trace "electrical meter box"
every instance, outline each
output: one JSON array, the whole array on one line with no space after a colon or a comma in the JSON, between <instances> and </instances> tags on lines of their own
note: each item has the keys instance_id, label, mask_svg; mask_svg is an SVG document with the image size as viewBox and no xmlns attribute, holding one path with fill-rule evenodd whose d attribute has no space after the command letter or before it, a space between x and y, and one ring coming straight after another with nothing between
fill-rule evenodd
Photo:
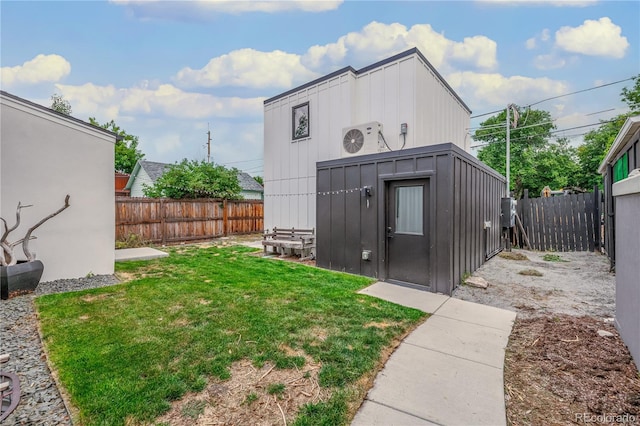
<instances>
[{"instance_id":1,"label":"electrical meter box","mask_svg":"<svg viewBox=\"0 0 640 426\"><path fill-rule=\"evenodd\" d=\"M504 228L511 228L515 226L515 220L517 201L510 197L506 197L501 199L501 226Z\"/></svg>"}]
</instances>

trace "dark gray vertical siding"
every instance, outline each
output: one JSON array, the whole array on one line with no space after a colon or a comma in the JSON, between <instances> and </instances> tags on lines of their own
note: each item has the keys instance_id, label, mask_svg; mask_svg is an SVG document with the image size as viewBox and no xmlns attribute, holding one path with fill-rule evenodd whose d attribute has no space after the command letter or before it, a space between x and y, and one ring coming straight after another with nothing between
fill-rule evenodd
<instances>
[{"instance_id":1,"label":"dark gray vertical siding","mask_svg":"<svg viewBox=\"0 0 640 426\"><path fill-rule=\"evenodd\" d=\"M346 240L345 235L346 225L347 227L345 212L345 193L341 191L345 191L344 167L339 168L335 168L331 170L331 193L330 197L331 203L331 255L332 269L344 270L345 266L345 244Z\"/></svg>"},{"instance_id":2,"label":"dark gray vertical siding","mask_svg":"<svg viewBox=\"0 0 640 426\"><path fill-rule=\"evenodd\" d=\"M317 264L322 267L375 277L386 278L385 183L389 179L410 179L415 176L428 179L431 194L430 253L425 253L425 262L431 262L430 290L450 294L466 272L471 273L485 261L486 257L500 249L500 200L504 191L504 180L495 172L451 144L436 146L318 163L317 186ZM369 208L359 189L365 186L373 186L373 196L369 198ZM372 250L371 261L362 261L361 256L362 250ZM484 221L490 221L492 225L486 232L483 227ZM329 195L323 195L328 191L334 191Z\"/></svg>"},{"instance_id":3,"label":"dark gray vertical siding","mask_svg":"<svg viewBox=\"0 0 640 426\"><path fill-rule=\"evenodd\" d=\"M473 159L455 155L453 159L453 203L454 209L451 222L453 227L452 231L453 267L452 278L453 288L459 284L466 273L471 273L484 263L485 258L500 248L500 209L499 202L504 192L504 181L494 172L489 171ZM491 227L485 231L483 222L491 222Z\"/></svg>"},{"instance_id":4,"label":"dark gray vertical siding","mask_svg":"<svg viewBox=\"0 0 640 426\"><path fill-rule=\"evenodd\" d=\"M452 217L453 225L453 232L452 239L454 257L453 264L454 262L453 273L453 277L462 276L464 267L460 256L461 248L461 234L461 224L463 216L461 214L462 193L463 187L461 183L462 169L463 165L459 158L454 158L453 165L453 213Z\"/></svg>"},{"instance_id":5,"label":"dark gray vertical siding","mask_svg":"<svg viewBox=\"0 0 640 426\"><path fill-rule=\"evenodd\" d=\"M369 205L367 208L366 199L362 199L360 216L361 220L360 225L360 239L362 250L371 250L372 256L369 261L360 260L360 274L367 276L378 277L378 270L377 266L379 254L377 248L377 237L378 217L376 201L379 191L377 187L377 168L375 163L370 163L360 165L361 187L368 186L373 188L374 194L369 200Z\"/></svg>"},{"instance_id":6,"label":"dark gray vertical siding","mask_svg":"<svg viewBox=\"0 0 640 426\"><path fill-rule=\"evenodd\" d=\"M453 167L451 154L442 154L436 156L436 177L435 187L436 219L435 253L432 254L436 261L436 265L432 282L435 283L435 291L449 295L453 287L452 274L453 276L453 265L454 261L453 256L452 232L453 224L451 219L453 215L453 199L452 195L453 181Z\"/></svg>"},{"instance_id":7,"label":"dark gray vertical siding","mask_svg":"<svg viewBox=\"0 0 640 426\"><path fill-rule=\"evenodd\" d=\"M327 269L331 269L331 201L329 195L323 195L331 189L331 172L329 169L317 170L317 191L316 238L316 260L317 266L322 267Z\"/></svg>"},{"instance_id":8,"label":"dark gray vertical siding","mask_svg":"<svg viewBox=\"0 0 640 426\"><path fill-rule=\"evenodd\" d=\"M360 187L360 165L354 165L345 167L345 244L345 250L344 257L345 261L344 270L351 273L360 274L361 245L360 240L361 233L360 231L361 199L361 194L359 190L353 190Z\"/></svg>"}]
</instances>

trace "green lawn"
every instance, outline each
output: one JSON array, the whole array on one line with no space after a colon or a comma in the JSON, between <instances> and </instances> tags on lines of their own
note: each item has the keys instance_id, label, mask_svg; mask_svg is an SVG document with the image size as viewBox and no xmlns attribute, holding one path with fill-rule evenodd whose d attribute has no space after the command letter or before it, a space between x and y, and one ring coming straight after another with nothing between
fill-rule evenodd
<instances>
[{"instance_id":1,"label":"green lawn","mask_svg":"<svg viewBox=\"0 0 640 426\"><path fill-rule=\"evenodd\" d=\"M134 276L134 280L112 287L39 297L36 301L45 344L52 362L78 413L80 424L118 425L151 422L169 409L170 403L188 392L202 390L211 379L229 379L229 367L234 361L248 359L258 368L267 362L275 364L277 369L300 368L306 363L304 357L287 355L281 348L301 349L322 365L318 378L319 384L333 391L330 401L303 407L297 420L298 424L346 423L349 415L347 406L354 393L349 391L363 375L370 374L379 362L382 350L424 318L424 313L355 293L372 282L367 278L332 272L289 262L264 259L249 255L251 249L239 247L223 248L187 247L173 250L168 258L149 261L117 263L117 274ZM318 341L317 330L323 330L326 336ZM391 326L377 327L370 323L385 323Z\"/></svg>"}]
</instances>

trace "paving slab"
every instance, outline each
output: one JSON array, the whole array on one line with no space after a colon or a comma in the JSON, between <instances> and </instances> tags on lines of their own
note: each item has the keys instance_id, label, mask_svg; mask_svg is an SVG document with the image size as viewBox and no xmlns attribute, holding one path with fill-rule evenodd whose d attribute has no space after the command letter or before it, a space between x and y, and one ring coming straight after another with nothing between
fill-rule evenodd
<instances>
[{"instance_id":1,"label":"paving slab","mask_svg":"<svg viewBox=\"0 0 640 426\"><path fill-rule=\"evenodd\" d=\"M506 421L502 369L500 369L439 352L403 343L398 347L376 379L367 397L368 400L434 423L445 425L504 425Z\"/></svg>"},{"instance_id":2,"label":"paving slab","mask_svg":"<svg viewBox=\"0 0 640 426\"><path fill-rule=\"evenodd\" d=\"M351 424L353 426L438 426L437 424L386 406L372 401L365 401L356 415Z\"/></svg>"},{"instance_id":3,"label":"paving slab","mask_svg":"<svg viewBox=\"0 0 640 426\"><path fill-rule=\"evenodd\" d=\"M441 316L437 314L430 318L407 337L404 342L424 348L448 354L494 367L499 369L503 369L504 357L504 351L507 345L510 333L496 328L483 326Z\"/></svg>"},{"instance_id":4,"label":"paving slab","mask_svg":"<svg viewBox=\"0 0 640 426\"><path fill-rule=\"evenodd\" d=\"M160 250L155 249L150 247L143 247L139 248L135 248L121 249L115 250L115 261L117 262L133 260L147 260L165 257L169 256L169 254Z\"/></svg>"},{"instance_id":5,"label":"paving slab","mask_svg":"<svg viewBox=\"0 0 640 426\"><path fill-rule=\"evenodd\" d=\"M414 308L429 313L433 313L451 297L441 294L433 293L379 281L358 292L361 294L365 294L405 306Z\"/></svg>"},{"instance_id":6,"label":"paving slab","mask_svg":"<svg viewBox=\"0 0 640 426\"><path fill-rule=\"evenodd\" d=\"M449 298L437 311L437 315L479 325L500 329L510 333L517 314L512 311L465 301L453 298Z\"/></svg>"}]
</instances>

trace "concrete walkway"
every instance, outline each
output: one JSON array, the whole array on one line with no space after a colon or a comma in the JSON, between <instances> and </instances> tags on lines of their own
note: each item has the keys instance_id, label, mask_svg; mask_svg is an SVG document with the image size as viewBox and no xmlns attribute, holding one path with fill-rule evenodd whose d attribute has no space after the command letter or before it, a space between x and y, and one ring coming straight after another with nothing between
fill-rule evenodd
<instances>
[{"instance_id":1,"label":"concrete walkway","mask_svg":"<svg viewBox=\"0 0 640 426\"><path fill-rule=\"evenodd\" d=\"M504 352L517 313L510 311L464 301L441 295L398 286L382 282L378 282L360 292L402 305L411 307L433 314L427 321L407 336L392 355L376 378L373 386L352 422L355 426L386 425L506 425L503 376Z\"/></svg>"},{"instance_id":2,"label":"concrete walkway","mask_svg":"<svg viewBox=\"0 0 640 426\"><path fill-rule=\"evenodd\" d=\"M121 249L115 250L115 262L127 261L132 260L147 260L169 256L169 254L160 250L155 249L150 247L142 247L138 248Z\"/></svg>"}]
</instances>

